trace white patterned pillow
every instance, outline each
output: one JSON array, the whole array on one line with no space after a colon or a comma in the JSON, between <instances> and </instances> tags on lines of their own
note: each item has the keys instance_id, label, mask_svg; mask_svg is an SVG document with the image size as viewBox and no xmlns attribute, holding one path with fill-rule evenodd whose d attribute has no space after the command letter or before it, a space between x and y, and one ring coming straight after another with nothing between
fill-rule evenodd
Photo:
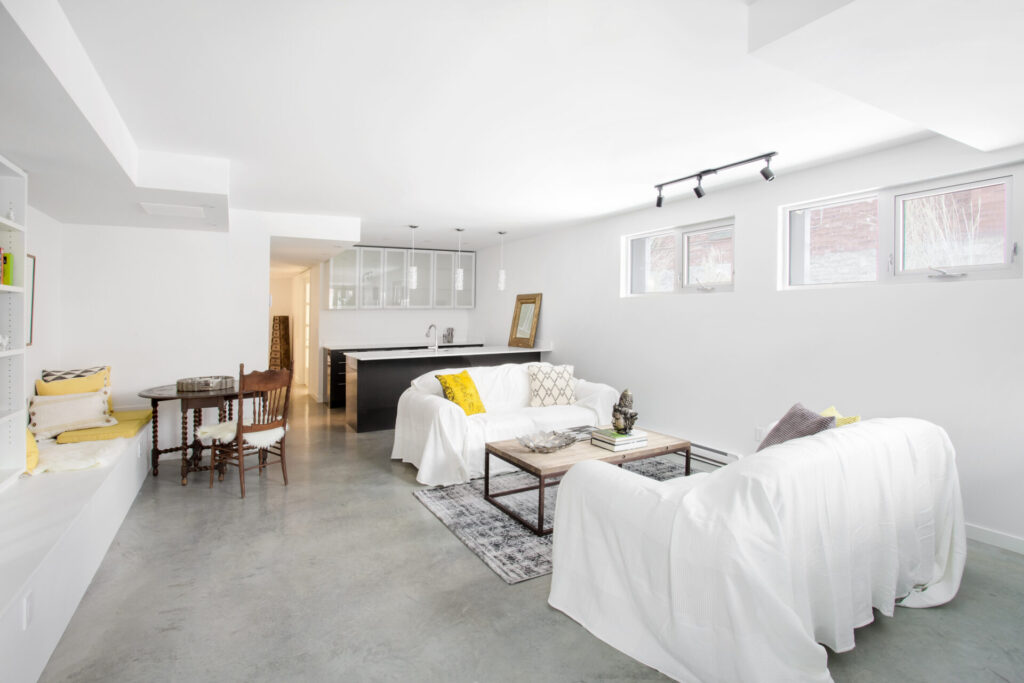
<instances>
[{"instance_id":1,"label":"white patterned pillow","mask_svg":"<svg viewBox=\"0 0 1024 683\"><path fill-rule=\"evenodd\" d=\"M96 392L33 397L29 409L29 430L39 439L51 438L65 431L116 425L118 420L106 414L110 389L105 388Z\"/></svg>"},{"instance_id":2,"label":"white patterned pillow","mask_svg":"<svg viewBox=\"0 0 1024 683\"><path fill-rule=\"evenodd\" d=\"M570 405L575 403L575 392L576 380L573 375L574 365L563 365L555 366L543 364L530 364L528 368L530 384L530 407L542 407L560 405Z\"/></svg>"}]
</instances>

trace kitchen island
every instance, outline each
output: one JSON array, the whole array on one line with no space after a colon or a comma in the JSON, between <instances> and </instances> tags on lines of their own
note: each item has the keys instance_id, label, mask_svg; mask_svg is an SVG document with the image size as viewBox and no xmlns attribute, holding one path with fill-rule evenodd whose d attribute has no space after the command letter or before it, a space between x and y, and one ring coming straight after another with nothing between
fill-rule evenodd
<instances>
[{"instance_id":1,"label":"kitchen island","mask_svg":"<svg viewBox=\"0 0 1024 683\"><path fill-rule=\"evenodd\" d=\"M540 361L542 353L550 351L550 348L524 348L504 346L481 346L483 347L346 352L346 423L357 432L394 429L399 397L414 378L433 370Z\"/></svg>"},{"instance_id":2,"label":"kitchen island","mask_svg":"<svg viewBox=\"0 0 1024 683\"><path fill-rule=\"evenodd\" d=\"M346 343L323 346L323 393L324 401L332 409L345 409L346 395L346 361L344 356L348 353L370 351L428 349L428 342L422 339L409 342L386 342ZM441 342L440 348L472 347L480 347L484 345L482 341L464 340L456 342Z\"/></svg>"}]
</instances>

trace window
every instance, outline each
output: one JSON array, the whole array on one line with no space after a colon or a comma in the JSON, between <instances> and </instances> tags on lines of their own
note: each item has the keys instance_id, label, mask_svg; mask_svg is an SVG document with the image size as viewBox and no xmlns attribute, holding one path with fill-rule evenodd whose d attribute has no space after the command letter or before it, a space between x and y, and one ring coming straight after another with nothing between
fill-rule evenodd
<instances>
[{"instance_id":1,"label":"window","mask_svg":"<svg viewBox=\"0 0 1024 683\"><path fill-rule=\"evenodd\" d=\"M698 291L707 292L731 289L733 280L733 225L717 223L684 227L627 238L628 294L634 295L680 291Z\"/></svg>"},{"instance_id":2,"label":"window","mask_svg":"<svg viewBox=\"0 0 1024 683\"><path fill-rule=\"evenodd\" d=\"M1002 265L1010 262L1012 255L1009 250L1006 185L1003 180L898 196L900 270L906 272L965 267Z\"/></svg>"},{"instance_id":3,"label":"window","mask_svg":"<svg viewBox=\"0 0 1024 683\"><path fill-rule=\"evenodd\" d=\"M878 234L878 196L873 196L845 202L794 209L789 212L789 285L799 285L873 281L877 279L879 245Z\"/></svg>"},{"instance_id":4,"label":"window","mask_svg":"<svg viewBox=\"0 0 1024 683\"><path fill-rule=\"evenodd\" d=\"M782 287L960 278L981 273L988 277L1019 275L1020 268L1011 268L1018 248L1009 221L1011 177L939 185L934 181L911 187L888 189L872 194L788 207L784 210L786 243Z\"/></svg>"}]
</instances>

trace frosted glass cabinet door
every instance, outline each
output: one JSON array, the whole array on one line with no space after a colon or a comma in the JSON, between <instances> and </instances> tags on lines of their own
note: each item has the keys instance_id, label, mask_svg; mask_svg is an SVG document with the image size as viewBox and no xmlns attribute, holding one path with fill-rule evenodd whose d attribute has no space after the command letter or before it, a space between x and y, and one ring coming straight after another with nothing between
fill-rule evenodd
<instances>
[{"instance_id":1,"label":"frosted glass cabinet door","mask_svg":"<svg viewBox=\"0 0 1024 683\"><path fill-rule=\"evenodd\" d=\"M380 308L382 304L383 250L378 248L361 248L360 281L360 308Z\"/></svg>"},{"instance_id":2,"label":"frosted glass cabinet door","mask_svg":"<svg viewBox=\"0 0 1024 683\"><path fill-rule=\"evenodd\" d=\"M455 254L451 252L434 252L434 308L451 308L453 304L454 282L454 260Z\"/></svg>"},{"instance_id":3,"label":"frosted glass cabinet door","mask_svg":"<svg viewBox=\"0 0 1024 683\"><path fill-rule=\"evenodd\" d=\"M328 309L353 309L357 307L358 261L358 249L350 248L335 255L330 262L330 276Z\"/></svg>"},{"instance_id":4,"label":"frosted glass cabinet door","mask_svg":"<svg viewBox=\"0 0 1024 683\"><path fill-rule=\"evenodd\" d=\"M455 308L473 308L475 304L475 254L471 253L462 253L459 261L459 265L463 270L463 289L455 291Z\"/></svg>"},{"instance_id":5,"label":"frosted glass cabinet door","mask_svg":"<svg viewBox=\"0 0 1024 683\"><path fill-rule=\"evenodd\" d=\"M408 290L409 301L407 305L411 308L431 308L433 301L432 297L433 291L433 252L427 251L416 251L411 257L412 262L417 268L417 288Z\"/></svg>"},{"instance_id":6,"label":"frosted glass cabinet door","mask_svg":"<svg viewBox=\"0 0 1024 683\"><path fill-rule=\"evenodd\" d=\"M384 271L384 308L398 308L405 307L407 303L406 286L406 258L408 251L401 249L387 249L384 253L385 266Z\"/></svg>"}]
</instances>

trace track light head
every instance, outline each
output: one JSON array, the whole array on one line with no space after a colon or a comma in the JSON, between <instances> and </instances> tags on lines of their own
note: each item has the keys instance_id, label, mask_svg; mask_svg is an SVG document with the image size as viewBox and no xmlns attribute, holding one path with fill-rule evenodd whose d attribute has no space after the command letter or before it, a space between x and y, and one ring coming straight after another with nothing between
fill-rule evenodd
<instances>
[{"instance_id":1,"label":"track light head","mask_svg":"<svg viewBox=\"0 0 1024 683\"><path fill-rule=\"evenodd\" d=\"M698 176L698 182L697 186L693 189L694 193L698 199L703 198L706 193L702 186L702 176Z\"/></svg>"},{"instance_id":2,"label":"track light head","mask_svg":"<svg viewBox=\"0 0 1024 683\"><path fill-rule=\"evenodd\" d=\"M658 195L656 201L656 207L658 208L662 207L663 201L662 189L659 185L658 190Z\"/></svg>"},{"instance_id":3,"label":"track light head","mask_svg":"<svg viewBox=\"0 0 1024 683\"><path fill-rule=\"evenodd\" d=\"M775 179L775 174L770 168L770 157L765 158L766 166L760 170L760 173L765 180L770 182Z\"/></svg>"}]
</instances>

